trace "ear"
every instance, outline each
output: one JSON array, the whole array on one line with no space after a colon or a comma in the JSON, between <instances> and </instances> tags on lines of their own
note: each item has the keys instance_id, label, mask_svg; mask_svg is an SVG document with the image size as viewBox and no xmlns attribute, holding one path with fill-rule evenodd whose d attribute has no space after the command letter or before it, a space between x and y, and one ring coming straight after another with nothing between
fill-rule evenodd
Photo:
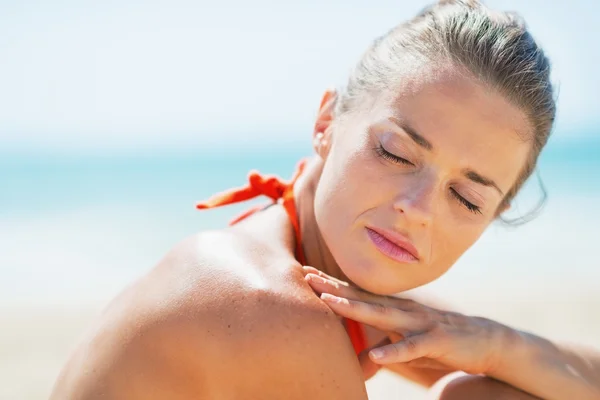
<instances>
[{"instance_id":1,"label":"ear","mask_svg":"<svg viewBox=\"0 0 600 400\"><path fill-rule=\"evenodd\" d=\"M323 158L327 157L331 144L331 128L334 117L334 110L337 98L337 92L333 89L327 89L322 98L314 127L313 136L313 146L316 153Z\"/></svg>"}]
</instances>

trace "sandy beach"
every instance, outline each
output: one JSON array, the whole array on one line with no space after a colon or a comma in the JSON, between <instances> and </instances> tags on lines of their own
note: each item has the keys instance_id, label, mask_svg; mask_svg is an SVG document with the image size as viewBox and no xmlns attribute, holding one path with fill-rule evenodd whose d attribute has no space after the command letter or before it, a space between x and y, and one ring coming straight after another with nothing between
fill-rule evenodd
<instances>
[{"instance_id":1,"label":"sandy beach","mask_svg":"<svg viewBox=\"0 0 600 400\"><path fill-rule=\"evenodd\" d=\"M100 306L86 305L78 308L52 307L27 307L4 309L0 311L0 384L0 400L37 400L47 398L57 374L72 348L88 325L100 311ZM474 314L489 316L508 324L560 340L568 340L600 346L600 320L597 315L600 304L600 293L574 288L562 291L563 296L558 296L549 289L532 291L528 296L524 293L514 295L512 300L505 297L493 298L479 293L476 301L465 293L461 297L454 293L453 304ZM384 370L367 383L371 400L398 399L417 399L426 398L426 392L419 387L395 377Z\"/></svg>"}]
</instances>

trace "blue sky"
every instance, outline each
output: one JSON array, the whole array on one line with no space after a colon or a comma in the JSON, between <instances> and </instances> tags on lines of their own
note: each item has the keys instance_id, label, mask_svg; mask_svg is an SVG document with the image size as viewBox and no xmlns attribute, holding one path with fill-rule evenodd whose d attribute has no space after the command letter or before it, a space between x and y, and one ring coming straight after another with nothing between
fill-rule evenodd
<instances>
[{"instance_id":1,"label":"blue sky","mask_svg":"<svg viewBox=\"0 0 600 400\"><path fill-rule=\"evenodd\" d=\"M252 1L226 0L217 2L195 1L151 1L117 0L98 2L56 0L7 2L0 1L0 150L40 149L70 152L97 150L105 151L146 148L186 148L220 144L242 146L257 138L263 143L278 141L295 142L310 134L311 124L322 90L328 86L342 84L351 68L373 38L412 15L430 2L374 0L354 1L329 0L294 2L267 0ZM486 1L490 7L520 12L553 61L555 82L559 85L559 118L557 135L564 138L591 134L593 126L599 126L600 118L597 93L600 88L598 43L600 39L599 2L582 0L552 3L540 0L518 1Z\"/></svg>"}]
</instances>

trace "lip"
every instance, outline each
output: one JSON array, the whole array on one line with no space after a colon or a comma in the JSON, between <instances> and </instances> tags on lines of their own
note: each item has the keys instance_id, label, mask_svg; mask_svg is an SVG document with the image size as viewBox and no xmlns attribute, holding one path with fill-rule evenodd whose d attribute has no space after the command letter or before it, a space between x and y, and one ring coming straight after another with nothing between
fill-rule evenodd
<instances>
[{"instance_id":1,"label":"lip","mask_svg":"<svg viewBox=\"0 0 600 400\"><path fill-rule=\"evenodd\" d=\"M419 255L418 251L405 236L393 231L381 228L366 227L368 235L371 240L378 249L380 251L387 256L397 261L407 263L414 263L419 261Z\"/></svg>"}]
</instances>

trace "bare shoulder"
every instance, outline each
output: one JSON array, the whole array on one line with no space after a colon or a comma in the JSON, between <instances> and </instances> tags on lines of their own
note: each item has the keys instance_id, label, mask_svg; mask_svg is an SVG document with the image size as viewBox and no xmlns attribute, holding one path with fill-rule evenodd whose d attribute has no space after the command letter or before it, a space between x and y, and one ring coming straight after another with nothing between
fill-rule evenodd
<instances>
[{"instance_id":1,"label":"bare shoulder","mask_svg":"<svg viewBox=\"0 0 600 400\"><path fill-rule=\"evenodd\" d=\"M214 309L211 336L204 345L208 345L210 355L206 358L212 366L209 373L211 382L215 385L210 392L217 398L222 397L232 398L340 399L367 399L361 370L342 324L326 305L321 302L304 281L299 265L289 266L283 264L270 269L256 268L264 280L252 277L250 289L237 287L227 303ZM272 265L278 262L274 259L268 262Z\"/></svg>"},{"instance_id":2,"label":"bare shoulder","mask_svg":"<svg viewBox=\"0 0 600 400\"><path fill-rule=\"evenodd\" d=\"M289 398L366 399L361 371L343 327L337 319L304 283L299 267L291 264L266 245L239 232L220 231L200 234L186 240L174 248L149 274L138 281L112 302L101 320L79 347L61 375L55 389L54 398L92 399L97 398L115 399L158 398L184 399L193 398Z\"/></svg>"}]
</instances>

